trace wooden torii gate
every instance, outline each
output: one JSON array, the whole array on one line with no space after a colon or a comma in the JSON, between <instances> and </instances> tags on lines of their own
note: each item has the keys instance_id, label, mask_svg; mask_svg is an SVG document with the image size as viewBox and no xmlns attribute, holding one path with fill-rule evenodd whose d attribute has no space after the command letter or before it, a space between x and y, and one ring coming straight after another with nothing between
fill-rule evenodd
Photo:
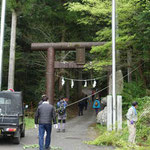
<instances>
[{"instance_id":1,"label":"wooden torii gate","mask_svg":"<svg viewBox=\"0 0 150 150\"><path fill-rule=\"evenodd\" d=\"M54 74L55 68L83 68L83 67L85 63L85 50L90 50L92 46L97 46L105 44L105 42L61 42L59 43L32 43L31 45L31 49L35 51L47 51L47 62L46 79L46 93L49 98L50 103L53 104L54 102L54 80ZM55 61L55 53L56 49L58 51L71 51L76 50L76 62L65 63L61 62Z\"/></svg>"}]
</instances>

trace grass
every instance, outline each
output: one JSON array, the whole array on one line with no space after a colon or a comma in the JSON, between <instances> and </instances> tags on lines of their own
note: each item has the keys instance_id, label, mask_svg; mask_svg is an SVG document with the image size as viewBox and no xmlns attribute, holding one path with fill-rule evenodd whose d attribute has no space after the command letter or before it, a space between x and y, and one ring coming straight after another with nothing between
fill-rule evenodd
<instances>
[{"instance_id":1,"label":"grass","mask_svg":"<svg viewBox=\"0 0 150 150\"><path fill-rule=\"evenodd\" d=\"M22 148L25 150L26 149L36 148L39 148L39 145L38 144L34 144L32 145L26 145ZM52 150L63 150L59 147L56 147L52 146L51 149Z\"/></svg>"},{"instance_id":2,"label":"grass","mask_svg":"<svg viewBox=\"0 0 150 150\"><path fill-rule=\"evenodd\" d=\"M34 119L33 118L25 117L26 129L29 129L34 128Z\"/></svg>"}]
</instances>

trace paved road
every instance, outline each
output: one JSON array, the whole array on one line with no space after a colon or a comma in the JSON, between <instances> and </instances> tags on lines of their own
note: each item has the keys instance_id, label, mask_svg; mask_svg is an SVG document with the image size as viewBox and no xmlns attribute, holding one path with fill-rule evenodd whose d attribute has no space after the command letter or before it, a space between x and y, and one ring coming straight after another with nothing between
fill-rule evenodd
<instances>
[{"instance_id":1,"label":"paved road","mask_svg":"<svg viewBox=\"0 0 150 150\"><path fill-rule=\"evenodd\" d=\"M53 137L52 144L53 145L61 147L64 150L100 150L112 150L112 148L110 147L102 147L92 146L85 144L84 145L84 141L88 141L93 139L95 138L97 133L96 133L91 125L94 123L95 123L96 119L95 111L91 110L87 110L89 111L85 111L83 116L79 116L71 120L67 123L67 131L64 133L56 133L56 131L54 131L52 137Z\"/></svg>"},{"instance_id":2,"label":"paved road","mask_svg":"<svg viewBox=\"0 0 150 150\"><path fill-rule=\"evenodd\" d=\"M86 141L94 139L96 135L96 133L91 125L95 123L96 121L96 116L94 110L89 106L87 111L84 111L84 115L82 116L78 116L68 121L66 127L67 128L65 133L59 132L61 133L57 133L55 129L53 129L52 134L52 144L50 145L57 147L61 147L62 149L63 150L97 150L111 150L114 148L110 147L101 147L84 144L84 141ZM21 144L19 145L15 145L8 139L0 139L0 150L22 150L24 145L29 145L38 144L37 131L38 133L37 129L31 129L26 131L26 137L21 139ZM35 150L35 148L30 148L26 150Z\"/></svg>"},{"instance_id":3,"label":"paved road","mask_svg":"<svg viewBox=\"0 0 150 150\"><path fill-rule=\"evenodd\" d=\"M94 123L95 123L96 119L95 113L92 109L90 110L85 111L83 116L79 116L67 122L66 128L67 128L66 132L65 133L59 132L61 133L57 133L55 129L53 129L52 136L52 146L61 147L62 149L63 150L97 150L112 150L112 148L110 147L102 147L92 146L85 144L84 145L84 141L87 141L92 139L95 138L96 134L91 125ZM26 137L21 139L21 144L19 145L15 145L8 139L0 139L0 150L22 150L24 145L29 145L38 144L37 131L37 129L31 129L26 131ZM31 149L32 148L28 149L31 150Z\"/></svg>"}]
</instances>

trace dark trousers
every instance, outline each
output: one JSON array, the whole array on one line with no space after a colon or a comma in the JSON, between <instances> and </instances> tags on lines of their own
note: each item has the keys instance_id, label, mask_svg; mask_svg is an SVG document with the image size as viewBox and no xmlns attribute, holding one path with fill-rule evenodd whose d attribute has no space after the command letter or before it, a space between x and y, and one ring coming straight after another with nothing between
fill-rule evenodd
<instances>
[{"instance_id":1,"label":"dark trousers","mask_svg":"<svg viewBox=\"0 0 150 150\"><path fill-rule=\"evenodd\" d=\"M49 148L51 140L51 135L52 125L50 124L39 124L39 150L43 150L44 144L44 134L46 130L46 136L45 147L46 149Z\"/></svg>"},{"instance_id":2,"label":"dark trousers","mask_svg":"<svg viewBox=\"0 0 150 150\"><path fill-rule=\"evenodd\" d=\"M96 116L98 114L99 110L99 108L95 108Z\"/></svg>"},{"instance_id":3,"label":"dark trousers","mask_svg":"<svg viewBox=\"0 0 150 150\"><path fill-rule=\"evenodd\" d=\"M82 116L83 115L83 111L84 107L82 106L81 108L79 105L79 117L81 115Z\"/></svg>"},{"instance_id":4,"label":"dark trousers","mask_svg":"<svg viewBox=\"0 0 150 150\"><path fill-rule=\"evenodd\" d=\"M86 111L87 109L88 103L85 103L85 107L84 105Z\"/></svg>"}]
</instances>

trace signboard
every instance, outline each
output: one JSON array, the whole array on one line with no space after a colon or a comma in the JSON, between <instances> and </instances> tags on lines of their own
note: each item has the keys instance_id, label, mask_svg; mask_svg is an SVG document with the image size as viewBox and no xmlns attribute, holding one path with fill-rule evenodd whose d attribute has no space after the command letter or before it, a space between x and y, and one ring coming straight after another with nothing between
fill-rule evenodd
<instances>
[{"instance_id":1,"label":"signboard","mask_svg":"<svg viewBox=\"0 0 150 150\"><path fill-rule=\"evenodd\" d=\"M81 47L77 47L79 48L76 48L76 61L77 65L83 64L81 65L85 64L85 48Z\"/></svg>"}]
</instances>

